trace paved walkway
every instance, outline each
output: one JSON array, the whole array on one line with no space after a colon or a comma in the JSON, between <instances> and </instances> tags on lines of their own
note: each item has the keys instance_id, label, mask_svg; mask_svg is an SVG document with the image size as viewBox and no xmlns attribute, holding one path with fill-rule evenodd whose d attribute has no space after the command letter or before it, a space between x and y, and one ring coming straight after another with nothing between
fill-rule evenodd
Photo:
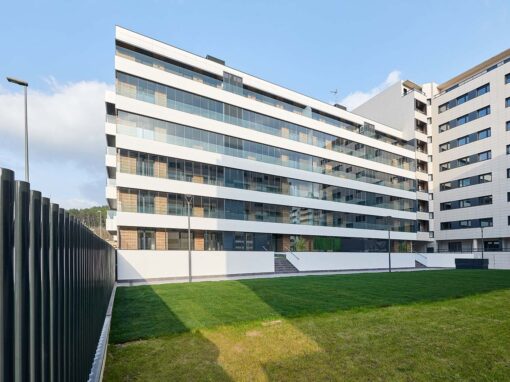
<instances>
[{"instance_id":1,"label":"paved walkway","mask_svg":"<svg viewBox=\"0 0 510 382\"><path fill-rule=\"evenodd\" d=\"M388 272L388 268L384 268L382 269L371 269L349 270L327 271L298 272L294 273L265 273L251 274L235 275L213 276L199 276L193 277L193 282L213 281L238 280L268 278L289 277L319 275L355 274L362 273L383 273ZM117 285L121 287L124 286L151 285L174 283L183 283L188 282L188 277L180 277L178 278L157 279L138 281L120 281ZM392 272L412 272L417 271L440 270L446 268L399 268L397 269L392 269Z\"/></svg>"}]
</instances>

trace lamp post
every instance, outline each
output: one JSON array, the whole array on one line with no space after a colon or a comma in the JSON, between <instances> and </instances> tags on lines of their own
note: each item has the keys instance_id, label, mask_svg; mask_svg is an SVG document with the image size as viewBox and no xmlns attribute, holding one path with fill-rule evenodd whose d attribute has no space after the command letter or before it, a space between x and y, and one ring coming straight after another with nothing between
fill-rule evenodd
<instances>
[{"instance_id":1,"label":"lamp post","mask_svg":"<svg viewBox=\"0 0 510 382\"><path fill-rule=\"evenodd\" d=\"M10 77L6 77L7 81L21 86L24 88L24 98L25 120L25 181L29 183L29 174L28 139L28 128L27 105L27 94L28 82Z\"/></svg>"},{"instance_id":2,"label":"lamp post","mask_svg":"<svg viewBox=\"0 0 510 382\"><path fill-rule=\"evenodd\" d=\"M100 237L102 237L102 211L100 210L98 211L99 217L99 227Z\"/></svg>"},{"instance_id":3,"label":"lamp post","mask_svg":"<svg viewBox=\"0 0 510 382\"><path fill-rule=\"evenodd\" d=\"M188 226L188 259L189 273L189 277L188 277L190 284L192 281L192 268L191 247L191 235L190 222L191 208L191 204L193 200L193 196L191 195L185 195L185 197L187 204Z\"/></svg>"},{"instance_id":4,"label":"lamp post","mask_svg":"<svg viewBox=\"0 0 510 382\"><path fill-rule=\"evenodd\" d=\"M481 224L481 245L482 247L481 252L482 262L483 264L484 254L484 228Z\"/></svg>"},{"instance_id":5,"label":"lamp post","mask_svg":"<svg viewBox=\"0 0 510 382\"><path fill-rule=\"evenodd\" d=\"M391 261L391 235L390 237L391 227L392 218L391 216L387 216L386 219L387 219L388 237L388 254L389 270L390 274L392 272Z\"/></svg>"}]
</instances>

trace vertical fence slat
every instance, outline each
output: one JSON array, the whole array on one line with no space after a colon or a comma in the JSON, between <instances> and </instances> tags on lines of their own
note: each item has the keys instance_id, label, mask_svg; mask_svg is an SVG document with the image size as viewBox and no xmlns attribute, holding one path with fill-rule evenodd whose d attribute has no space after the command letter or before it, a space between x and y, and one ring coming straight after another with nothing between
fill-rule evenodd
<instances>
[{"instance_id":1,"label":"vertical fence slat","mask_svg":"<svg viewBox=\"0 0 510 382\"><path fill-rule=\"evenodd\" d=\"M58 275L57 279L58 287L57 286L58 294L58 370L58 381L64 382L64 378L63 373L65 364L63 355L64 345L64 308L65 310L64 301L64 280L65 276L64 269L65 243L64 209L59 207L59 223L58 227L59 233L58 267Z\"/></svg>"},{"instance_id":2,"label":"vertical fence slat","mask_svg":"<svg viewBox=\"0 0 510 382\"><path fill-rule=\"evenodd\" d=\"M47 198L42 198L42 205L41 232L41 243L42 245L41 256L41 317L41 381L45 382L50 381L50 308L49 310L50 302L49 254L50 244L50 200Z\"/></svg>"},{"instance_id":3,"label":"vertical fence slat","mask_svg":"<svg viewBox=\"0 0 510 382\"><path fill-rule=\"evenodd\" d=\"M87 381L90 375L97 377L95 357L115 279L116 252L112 247L56 204L52 204L37 191L30 191L30 183L16 181L12 171L0 168L0 279L0 382L23 381Z\"/></svg>"},{"instance_id":4,"label":"vertical fence slat","mask_svg":"<svg viewBox=\"0 0 510 382\"><path fill-rule=\"evenodd\" d=\"M14 235L14 172L10 170L0 168L0 247L1 251L0 262L0 348L0 381L13 381L14 373L13 367L14 363L14 314Z\"/></svg>"},{"instance_id":5,"label":"vertical fence slat","mask_svg":"<svg viewBox=\"0 0 510 382\"><path fill-rule=\"evenodd\" d=\"M70 241L69 230L69 214L66 210L64 213L64 231L65 240L64 244L65 248L64 257L64 323L64 345L63 350L64 356L63 363L64 361L64 366L63 381L70 381L69 374L69 353L70 343L69 328L70 324L69 320L70 316L69 314L70 290L70 281L69 252L70 254L69 245Z\"/></svg>"},{"instance_id":6,"label":"vertical fence slat","mask_svg":"<svg viewBox=\"0 0 510 382\"><path fill-rule=\"evenodd\" d=\"M14 347L15 381L25 381L29 379L30 371L30 313L29 308L30 304L29 283L29 246L30 242L29 221L30 189L29 183L21 181L16 181L15 190L15 205L14 234L15 239L14 262L15 268L14 285L15 290L14 309Z\"/></svg>"},{"instance_id":7,"label":"vertical fence slat","mask_svg":"<svg viewBox=\"0 0 510 382\"><path fill-rule=\"evenodd\" d=\"M41 292L41 217L42 206L41 193L37 191L32 191L30 203L30 240L29 263L30 307L30 381L41 381Z\"/></svg>"},{"instance_id":8,"label":"vertical fence slat","mask_svg":"<svg viewBox=\"0 0 510 382\"><path fill-rule=\"evenodd\" d=\"M58 373L58 321L58 294L57 290L58 284L58 213L59 205L52 203L50 207L50 222L49 226L50 230L49 270L49 294L50 300L49 304L50 316L50 330L49 341L50 347L49 351L50 361L50 381L57 381Z\"/></svg>"}]
</instances>

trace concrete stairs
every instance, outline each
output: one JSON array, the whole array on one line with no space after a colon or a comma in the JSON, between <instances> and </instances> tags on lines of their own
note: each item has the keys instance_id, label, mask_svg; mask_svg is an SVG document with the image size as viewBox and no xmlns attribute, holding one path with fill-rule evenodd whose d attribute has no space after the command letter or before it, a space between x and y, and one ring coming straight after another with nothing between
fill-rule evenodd
<instances>
[{"instance_id":1,"label":"concrete stairs","mask_svg":"<svg viewBox=\"0 0 510 382\"><path fill-rule=\"evenodd\" d=\"M284 254L275 254L275 259L274 257L275 265L275 273L295 273L299 272L286 258Z\"/></svg>"}]
</instances>

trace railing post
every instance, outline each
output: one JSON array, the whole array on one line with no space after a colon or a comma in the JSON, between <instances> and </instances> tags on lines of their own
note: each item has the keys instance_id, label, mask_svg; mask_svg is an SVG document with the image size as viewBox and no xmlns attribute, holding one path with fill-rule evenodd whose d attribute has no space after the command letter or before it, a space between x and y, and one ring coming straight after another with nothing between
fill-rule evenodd
<instances>
[{"instance_id":1,"label":"railing post","mask_svg":"<svg viewBox=\"0 0 510 382\"><path fill-rule=\"evenodd\" d=\"M50 302L49 255L50 241L50 218L50 200L47 198L42 198L41 238L42 247L41 256L41 327L41 381L50 381L50 308L49 310Z\"/></svg>"},{"instance_id":2,"label":"railing post","mask_svg":"<svg viewBox=\"0 0 510 382\"><path fill-rule=\"evenodd\" d=\"M29 263L30 306L30 380L34 382L41 380L41 330L42 332L41 319L41 219L42 197L40 192L36 191L32 191L30 205L30 240Z\"/></svg>"},{"instance_id":3,"label":"railing post","mask_svg":"<svg viewBox=\"0 0 510 382\"><path fill-rule=\"evenodd\" d=\"M15 338L14 342L15 372L14 381L25 381L29 379L30 363L30 324L29 263L29 216L30 194L30 187L29 183L22 181L16 181L15 190L15 204L14 235L15 239L14 264L15 273L14 282L15 291L14 320L14 334Z\"/></svg>"},{"instance_id":4,"label":"railing post","mask_svg":"<svg viewBox=\"0 0 510 382\"><path fill-rule=\"evenodd\" d=\"M0 250L2 255L0 257L0 381L12 381L14 376L14 335L14 266L14 172L7 169L0 168Z\"/></svg>"}]
</instances>

